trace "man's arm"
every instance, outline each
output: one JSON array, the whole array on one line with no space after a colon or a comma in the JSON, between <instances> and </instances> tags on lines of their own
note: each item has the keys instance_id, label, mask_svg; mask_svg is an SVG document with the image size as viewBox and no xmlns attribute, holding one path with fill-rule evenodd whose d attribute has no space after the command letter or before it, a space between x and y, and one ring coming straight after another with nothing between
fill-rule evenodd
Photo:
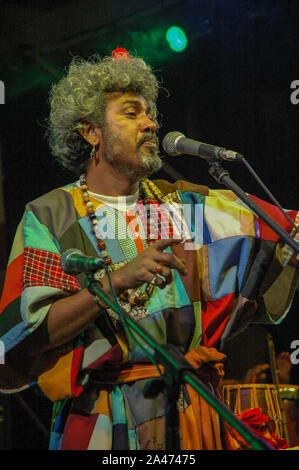
<instances>
[{"instance_id":1,"label":"man's arm","mask_svg":"<svg viewBox=\"0 0 299 470\"><path fill-rule=\"evenodd\" d=\"M79 335L91 322L95 321L97 317L103 313L103 308L100 307L91 293L86 288L72 295L56 300L51 306L47 315L42 325L32 334L25 340L27 344L26 348L31 355L35 355L60 346L67 343ZM172 253L164 253L163 251L166 247L179 242L173 239L171 240L161 240L148 248L141 254L118 270L111 273L111 281L114 289L117 295L127 289L137 287L147 282L151 282L156 272L157 266L162 266L161 274L164 280L159 277L156 282L157 286L162 288L172 280L171 269L177 269L180 273L185 274L186 270L184 261L179 259ZM109 281L107 275L101 280L104 292L109 295L110 291Z\"/></svg>"}]
</instances>

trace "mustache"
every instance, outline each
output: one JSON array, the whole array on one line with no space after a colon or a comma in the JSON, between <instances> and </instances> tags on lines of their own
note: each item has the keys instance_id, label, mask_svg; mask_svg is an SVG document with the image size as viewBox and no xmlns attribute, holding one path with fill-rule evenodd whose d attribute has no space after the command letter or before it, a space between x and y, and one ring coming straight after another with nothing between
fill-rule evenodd
<instances>
[{"instance_id":1,"label":"mustache","mask_svg":"<svg viewBox=\"0 0 299 470\"><path fill-rule=\"evenodd\" d=\"M154 133L150 133L152 132L148 133L142 137L141 138L137 144L137 148L141 147L142 144L146 142L152 142L156 144L158 149L159 144L159 140L157 135Z\"/></svg>"}]
</instances>

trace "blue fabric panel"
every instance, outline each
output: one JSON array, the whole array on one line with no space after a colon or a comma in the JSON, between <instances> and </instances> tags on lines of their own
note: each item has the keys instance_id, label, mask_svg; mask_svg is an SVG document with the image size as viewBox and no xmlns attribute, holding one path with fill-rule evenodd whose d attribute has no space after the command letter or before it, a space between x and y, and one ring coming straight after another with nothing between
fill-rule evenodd
<instances>
[{"instance_id":1,"label":"blue fabric panel","mask_svg":"<svg viewBox=\"0 0 299 470\"><path fill-rule=\"evenodd\" d=\"M209 262L210 285L212 296L216 300L234 292L239 292L242 284L247 267L253 241L250 237L242 236L237 236L214 242L208 246Z\"/></svg>"}]
</instances>

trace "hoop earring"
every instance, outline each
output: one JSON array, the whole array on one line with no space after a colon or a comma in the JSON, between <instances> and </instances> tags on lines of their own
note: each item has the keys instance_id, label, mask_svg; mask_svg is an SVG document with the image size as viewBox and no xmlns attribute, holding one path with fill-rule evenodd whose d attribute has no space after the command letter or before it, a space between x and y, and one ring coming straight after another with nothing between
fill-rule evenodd
<instances>
[{"instance_id":1,"label":"hoop earring","mask_svg":"<svg viewBox=\"0 0 299 470\"><path fill-rule=\"evenodd\" d=\"M91 152L90 153L90 157L91 159L95 157L95 146L93 146Z\"/></svg>"}]
</instances>

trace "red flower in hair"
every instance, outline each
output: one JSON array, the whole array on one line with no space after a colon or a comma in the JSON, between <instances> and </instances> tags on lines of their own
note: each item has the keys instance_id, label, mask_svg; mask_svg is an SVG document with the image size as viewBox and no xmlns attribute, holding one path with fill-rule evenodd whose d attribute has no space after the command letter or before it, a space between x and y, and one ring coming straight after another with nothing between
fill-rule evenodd
<instances>
[{"instance_id":1,"label":"red flower in hair","mask_svg":"<svg viewBox=\"0 0 299 470\"><path fill-rule=\"evenodd\" d=\"M123 59L121 58L127 57L128 61L130 56L128 52L125 48L119 47L115 49L112 54L113 59L116 60Z\"/></svg>"}]
</instances>

